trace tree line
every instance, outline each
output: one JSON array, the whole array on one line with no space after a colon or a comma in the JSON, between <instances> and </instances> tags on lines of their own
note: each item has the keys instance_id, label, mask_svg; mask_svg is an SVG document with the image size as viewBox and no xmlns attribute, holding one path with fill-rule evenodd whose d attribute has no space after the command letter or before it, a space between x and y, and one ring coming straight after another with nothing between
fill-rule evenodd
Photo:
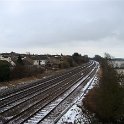
<instances>
[{"instance_id":1,"label":"tree line","mask_svg":"<svg viewBox=\"0 0 124 124\"><path fill-rule=\"evenodd\" d=\"M16 62L16 66L11 69L10 67L10 63L6 62L8 61L2 61L1 59L0 64L0 80L1 82L6 81L12 80L14 79L18 79L31 76L34 76L38 74L44 73L45 69L43 68L38 68L35 66L30 67L30 69L27 65L26 67L21 57L21 55L19 55L17 60ZM59 66L59 69L64 69L77 66L81 64L85 63L89 61L89 59L87 55L83 56L80 55L82 54L76 53L75 53L71 56L62 56L62 57L58 66ZM47 69L47 64L46 67Z\"/></svg>"}]
</instances>

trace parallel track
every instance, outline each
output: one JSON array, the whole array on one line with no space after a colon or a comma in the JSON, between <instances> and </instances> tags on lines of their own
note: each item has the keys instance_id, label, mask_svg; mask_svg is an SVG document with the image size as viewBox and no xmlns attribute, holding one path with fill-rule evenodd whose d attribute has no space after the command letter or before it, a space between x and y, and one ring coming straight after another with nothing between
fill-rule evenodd
<instances>
[{"instance_id":1,"label":"parallel track","mask_svg":"<svg viewBox=\"0 0 124 124\"><path fill-rule=\"evenodd\" d=\"M70 86L72 87L66 94L62 94L60 100L59 98L55 100L54 100L48 104L41 108L43 109L39 110L34 114L30 116L27 120L27 121L22 122L25 124L41 124L39 123L43 124L42 123L44 124L45 122L47 120L48 121L47 118L49 118L50 115L53 111L52 117L51 121L52 119L53 120L57 117L55 116L58 115L60 116L61 114L60 110L56 112L57 111L53 112L58 106L58 109L61 105L62 103L63 105L63 102L67 103L65 102L68 98L69 100L71 96L72 98L70 99L74 98L72 96L77 93L80 86L85 85L84 83L85 83L91 79L89 77L91 76L92 77L96 71L96 69L94 69L90 72L89 72L87 76L85 76L82 80L82 76L78 81L75 82L77 82L74 86ZM52 122L46 122L46 124L48 123L52 123L53 122L52 120ZM67 104L66 106L68 106ZM65 107L65 104L64 105Z\"/></svg>"},{"instance_id":2,"label":"parallel track","mask_svg":"<svg viewBox=\"0 0 124 124\"><path fill-rule=\"evenodd\" d=\"M51 85L52 85L61 80L64 78L67 78L73 74L77 72L80 67L79 67L75 69L63 74L60 74L60 75L56 77L56 76L51 79L44 81L44 80L40 82L39 81L36 83L34 84L36 85L32 84L32 86L28 85L31 86L27 88L27 87L23 89L20 91L20 90L15 92L3 97L3 98L0 99L0 108L4 108L3 107L8 105L13 102L19 99L21 99L38 91L38 90L42 90ZM90 64L85 65L87 66ZM83 66L84 68L86 67L84 66Z\"/></svg>"},{"instance_id":3,"label":"parallel track","mask_svg":"<svg viewBox=\"0 0 124 124\"><path fill-rule=\"evenodd\" d=\"M83 66L72 69L66 72L56 76L53 76L53 78L46 79L40 82L39 81L34 84L33 83L31 87L29 84L29 88L27 85L23 90L20 90L20 89L14 92L13 92L9 95L7 95L0 99L0 113L5 119L6 120L2 123L13 123L17 124L24 123L38 112L43 108L54 100L61 95L70 88L78 81L89 73L90 73L91 69L95 66L95 63L92 63L94 62L83 65ZM82 76L81 74L83 73L84 75Z\"/></svg>"}]
</instances>

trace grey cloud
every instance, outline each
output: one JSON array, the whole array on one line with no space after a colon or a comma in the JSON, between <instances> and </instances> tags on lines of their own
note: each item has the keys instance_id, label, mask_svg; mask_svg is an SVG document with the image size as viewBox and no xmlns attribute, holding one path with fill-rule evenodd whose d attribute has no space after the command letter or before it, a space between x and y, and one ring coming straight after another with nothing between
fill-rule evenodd
<instances>
[{"instance_id":1,"label":"grey cloud","mask_svg":"<svg viewBox=\"0 0 124 124\"><path fill-rule=\"evenodd\" d=\"M98 49L100 42L105 46L102 47L108 48L103 44L108 42L113 45L120 44L118 48L123 45L124 35L124 27L123 29L124 21L123 13L124 11L124 2L121 0L115 1L111 0L97 1L99 0L87 1L83 0L75 1L71 0L67 1L63 1L59 0L58 2L54 0L40 1L35 1L33 0L28 2L25 0L20 0L16 4L12 3L9 5L7 1L0 5L0 18L1 16L0 25L0 38L1 46L7 48L16 48L25 50L29 48L36 48L36 49L40 47L44 49L45 48L53 49L60 48L62 52L64 50L60 47L68 47L71 52L72 47L78 48L77 44L81 45L85 44L86 45L95 44L97 49ZM115 37L115 42L114 40Z\"/></svg>"}]
</instances>

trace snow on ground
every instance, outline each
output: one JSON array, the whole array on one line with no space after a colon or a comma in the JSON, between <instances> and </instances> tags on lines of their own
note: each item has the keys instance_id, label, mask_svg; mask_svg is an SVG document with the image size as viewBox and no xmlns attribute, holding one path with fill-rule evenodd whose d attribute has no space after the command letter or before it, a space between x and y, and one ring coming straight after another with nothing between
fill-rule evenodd
<instances>
[{"instance_id":1,"label":"snow on ground","mask_svg":"<svg viewBox=\"0 0 124 124\"><path fill-rule=\"evenodd\" d=\"M89 124L87 115L84 113L83 114L82 107L82 101L83 99L90 89L92 89L98 81L97 74L90 80L89 81L85 86L84 86L82 95L77 100L71 108L58 120L57 124ZM98 68L96 73L98 72L99 68Z\"/></svg>"},{"instance_id":2,"label":"snow on ground","mask_svg":"<svg viewBox=\"0 0 124 124\"><path fill-rule=\"evenodd\" d=\"M83 109L79 108L76 104L72 106L70 110L69 108L69 111L59 120L57 124L85 124L86 123L86 119L82 112L82 110ZM83 121L82 119L83 117Z\"/></svg>"},{"instance_id":3,"label":"snow on ground","mask_svg":"<svg viewBox=\"0 0 124 124\"><path fill-rule=\"evenodd\" d=\"M124 73L124 69L116 69L116 70L119 74Z\"/></svg>"},{"instance_id":4,"label":"snow on ground","mask_svg":"<svg viewBox=\"0 0 124 124\"><path fill-rule=\"evenodd\" d=\"M1 88L0 86L0 91L8 88L7 86L2 86Z\"/></svg>"}]
</instances>

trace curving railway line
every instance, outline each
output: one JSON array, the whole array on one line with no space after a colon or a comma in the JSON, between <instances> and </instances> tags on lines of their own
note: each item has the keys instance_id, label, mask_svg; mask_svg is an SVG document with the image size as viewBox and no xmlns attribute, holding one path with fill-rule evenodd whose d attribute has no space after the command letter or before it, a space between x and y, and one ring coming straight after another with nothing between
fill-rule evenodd
<instances>
[{"instance_id":1,"label":"curving railway line","mask_svg":"<svg viewBox=\"0 0 124 124\"><path fill-rule=\"evenodd\" d=\"M69 103L69 101L67 105L67 101L73 100L75 95L78 95L80 89L95 75L97 68L98 64L94 61L89 61L91 62L82 65L75 68L70 69L63 73L58 74L34 83L32 83L28 85L23 86L12 91L10 90L8 94L7 92L2 95L1 94L0 103L0 115L2 119L2 123L5 124L36 124L40 123L43 124L55 123L54 121L57 117L61 115L62 110L60 111L59 109L62 104L64 104L64 108L65 110ZM47 121L50 120L49 122Z\"/></svg>"}]
</instances>

